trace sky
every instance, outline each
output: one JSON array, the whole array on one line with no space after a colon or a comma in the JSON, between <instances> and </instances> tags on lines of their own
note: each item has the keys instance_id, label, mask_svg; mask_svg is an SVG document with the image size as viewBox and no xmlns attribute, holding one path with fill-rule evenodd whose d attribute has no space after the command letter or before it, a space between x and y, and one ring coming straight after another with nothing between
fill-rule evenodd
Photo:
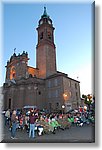
<instances>
[{"instance_id":1,"label":"sky","mask_svg":"<svg viewBox=\"0 0 102 150\"><path fill-rule=\"evenodd\" d=\"M53 22L53 26L55 27L54 37L54 41L56 46L57 70L65 73L69 75L68 76L72 78L80 81L81 94L91 94L93 91L93 72L94 62L93 57L94 53L93 44L93 10L92 1L88 1L90 2L80 3L82 2L76 3L78 2L71 3L65 2L61 3L55 2L57 3L45 3L45 4L41 2L37 3L3 3L3 8L2 6L3 14L2 12L3 24L3 41L2 62L3 78L0 84L2 84L5 80L5 74L6 70L5 68L7 61L8 60L9 60L11 56L14 52L14 48L16 48L16 54L21 53L26 50L30 59L28 65L34 67L36 67L36 57L37 33L36 29L38 26L38 22L42 15L44 10L44 5L46 5L48 15L49 15Z\"/></svg>"}]
</instances>

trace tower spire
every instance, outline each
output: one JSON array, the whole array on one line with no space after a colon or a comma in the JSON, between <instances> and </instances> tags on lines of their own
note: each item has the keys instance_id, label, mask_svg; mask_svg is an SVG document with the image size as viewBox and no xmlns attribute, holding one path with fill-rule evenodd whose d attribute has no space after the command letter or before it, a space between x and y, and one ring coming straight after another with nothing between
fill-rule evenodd
<instances>
[{"instance_id":1,"label":"tower spire","mask_svg":"<svg viewBox=\"0 0 102 150\"><path fill-rule=\"evenodd\" d=\"M54 28L52 22L52 21L48 15L46 9L45 5L43 8L44 9L43 12L43 16L42 14L40 21L39 19L39 24L37 29L38 33L38 42L36 48L36 68L40 69L39 70L39 78L45 78L55 73L56 73L56 51L54 41ZM45 63L42 63L43 62Z\"/></svg>"},{"instance_id":2,"label":"tower spire","mask_svg":"<svg viewBox=\"0 0 102 150\"><path fill-rule=\"evenodd\" d=\"M44 6L44 14L42 15L47 15L46 8L46 6Z\"/></svg>"},{"instance_id":3,"label":"tower spire","mask_svg":"<svg viewBox=\"0 0 102 150\"><path fill-rule=\"evenodd\" d=\"M46 10L46 6L44 6L44 11L42 16L40 17L43 18L49 18L49 17Z\"/></svg>"}]
</instances>

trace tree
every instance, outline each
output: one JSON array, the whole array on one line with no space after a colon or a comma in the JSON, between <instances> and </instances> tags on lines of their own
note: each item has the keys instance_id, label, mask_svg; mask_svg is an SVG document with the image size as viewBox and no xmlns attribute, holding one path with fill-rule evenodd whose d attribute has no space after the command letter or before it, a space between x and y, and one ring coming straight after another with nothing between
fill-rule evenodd
<instances>
[{"instance_id":1,"label":"tree","mask_svg":"<svg viewBox=\"0 0 102 150\"><path fill-rule=\"evenodd\" d=\"M87 96L83 94L82 97L82 98L87 99Z\"/></svg>"},{"instance_id":2,"label":"tree","mask_svg":"<svg viewBox=\"0 0 102 150\"><path fill-rule=\"evenodd\" d=\"M84 103L88 106L89 112L90 110L90 106L92 102L92 96L90 94L86 95L84 95L83 93L82 98L84 98Z\"/></svg>"}]
</instances>

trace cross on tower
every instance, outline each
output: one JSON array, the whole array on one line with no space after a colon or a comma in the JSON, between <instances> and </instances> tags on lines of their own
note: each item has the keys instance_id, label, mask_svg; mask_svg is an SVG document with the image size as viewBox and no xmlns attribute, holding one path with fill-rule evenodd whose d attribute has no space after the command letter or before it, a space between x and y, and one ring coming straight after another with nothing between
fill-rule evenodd
<instances>
[{"instance_id":1,"label":"cross on tower","mask_svg":"<svg viewBox=\"0 0 102 150\"><path fill-rule=\"evenodd\" d=\"M14 50L14 54L16 50L16 49L15 47Z\"/></svg>"}]
</instances>

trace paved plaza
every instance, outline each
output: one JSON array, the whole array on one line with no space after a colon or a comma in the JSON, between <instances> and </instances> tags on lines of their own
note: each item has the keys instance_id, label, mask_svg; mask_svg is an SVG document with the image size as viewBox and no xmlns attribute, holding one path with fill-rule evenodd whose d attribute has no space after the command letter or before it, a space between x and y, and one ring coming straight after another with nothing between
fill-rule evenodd
<instances>
[{"instance_id":1,"label":"paved plaza","mask_svg":"<svg viewBox=\"0 0 102 150\"><path fill-rule=\"evenodd\" d=\"M22 142L30 143L28 142L35 143L40 143L38 142L44 143L48 143L52 142L57 143L57 142L64 143L62 142L69 143L90 143L95 142L94 135L95 137L94 126L90 125L85 125L81 127L73 125L70 129L67 129L63 130L59 129L59 131L56 131L56 134L51 133L49 134L45 134L40 136L36 135L37 136L33 139L28 137L28 133L25 131L18 130L16 133L16 138L18 139L11 139L11 134L7 127L4 127L3 137L4 137L2 141L4 143L10 143L15 142L13 143L19 142L24 143Z\"/></svg>"}]
</instances>

